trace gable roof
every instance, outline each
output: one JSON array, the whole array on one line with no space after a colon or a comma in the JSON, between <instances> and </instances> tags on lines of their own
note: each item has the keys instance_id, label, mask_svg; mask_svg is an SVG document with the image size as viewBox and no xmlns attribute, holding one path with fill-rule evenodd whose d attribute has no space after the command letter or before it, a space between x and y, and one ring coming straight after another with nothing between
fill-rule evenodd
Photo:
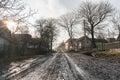
<instances>
[{"instance_id":1,"label":"gable roof","mask_svg":"<svg viewBox=\"0 0 120 80\"><path fill-rule=\"evenodd\" d=\"M114 38L107 38L108 43L109 42L113 42L117 40Z\"/></svg>"},{"instance_id":2,"label":"gable roof","mask_svg":"<svg viewBox=\"0 0 120 80\"><path fill-rule=\"evenodd\" d=\"M95 39L95 42L102 42L107 43L108 41L104 39Z\"/></svg>"},{"instance_id":3,"label":"gable roof","mask_svg":"<svg viewBox=\"0 0 120 80\"><path fill-rule=\"evenodd\" d=\"M81 41L86 38L86 39L91 40L88 36L81 36L83 37L79 38L79 41Z\"/></svg>"},{"instance_id":4,"label":"gable roof","mask_svg":"<svg viewBox=\"0 0 120 80\"><path fill-rule=\"evenodd\" d=\"M73 38L75 39L69 39L65 42L70 42L70 40L75 42L79 40L76 38L77 39Z\"/></svg>"}]
</instances>

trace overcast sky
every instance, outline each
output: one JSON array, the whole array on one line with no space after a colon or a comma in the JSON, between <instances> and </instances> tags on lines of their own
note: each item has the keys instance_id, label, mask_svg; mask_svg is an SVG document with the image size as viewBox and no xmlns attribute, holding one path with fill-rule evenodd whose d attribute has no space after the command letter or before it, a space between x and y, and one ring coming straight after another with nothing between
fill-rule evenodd
<instances>
[{"instance_id":1,"label":"overcast sky","mask_svg":"<svg viewBox=\"0 0 120 80\"><path fill-rule=\"evenodd\" d=\"M70 12L74 10L78 9L78 6L79 8L81 2L86 0L25 0L26 5L33 9L36 9L38 12L37 16L36 14L34 19L39 19L41 17L49 18L50 17L56 18L63 14L68 13L66 12ZM91 1L96 3L100 1L106 1L110 2L113 6L119 10L120 4L120 0L88 0L86 1ZM62 41L67 39L68 38L67 33L65 33L62 31L61 30L58 40L58 42L62 42Z\"/></svg>"},{"instance_id":2,"label":"overcast sky","mask_svg":"<svg viewBox=\"0 0 120 80\"><path fill-rule=\"evenodd\" d=\"M70 11L76 10L79 6L82 1L86 1L84 0L25 0L26 4L28 5L33 9L37 9L40 17L58 17L63 14ZM89 0L87 1L91 1L96 3L100 1L107 1L111 3L114 7L119 8L120 4L120 0Z\"/></svg>"}]
</instances>

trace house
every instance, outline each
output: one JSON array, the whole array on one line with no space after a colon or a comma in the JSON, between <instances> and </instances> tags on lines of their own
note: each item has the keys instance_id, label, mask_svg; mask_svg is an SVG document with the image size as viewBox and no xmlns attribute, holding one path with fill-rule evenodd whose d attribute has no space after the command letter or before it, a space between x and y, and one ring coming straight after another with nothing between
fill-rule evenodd
<instances>
[{"instance_id":1,"label":"house","mask_svg":"<svg viewBox=\"0 0 120 80\"><path fill-rule=\"evenodd\" d=\"M71 42L69 38L65 43L65 49L66 51L71 50L77 51L82 49L82 50L86 49L84 50L88 49L87 50L91 48L92 45L91 40L91 39L86 36L84 36L78 39L72 39ZM72 41L72 45L71 43Z\"/></svg>"},{"instance_id":2,"label":"house","mask_svg":"<svg viewBox=\"0 0 120 80\"><path fill-rule=\"evenodd\" d=\"M85 36L84 36L80 38L79 37L78 44L78 50L82 49L87 50L91 49L92 45L91 39L89 37Z\"/></svg>"},{"instance_id":3,"label":"house","mask_svg":"<svg viewBox=\"0 0 120 80\"><path fill-rule=\"evenodd\" d=\"M31 35L29 34L12 34L12 38L17 42L17 45L22 46L26 46L27 48L27 44L31 41Z\"/></svg>"},{"instance_id":4,"label":"house","mask_svg":"<svg viewBox=\"0 0 120 80\"><path fill-rule=\"evenodd\" d=\"M104 39L95 39L95 43L97 44L104 43L108 43L108 41Z\"/></svg>"},{"instance_id":5,"label":"house","mask_svg":"<svg viewBox=\"0 0 120 80\"><path fill-rule=\"evenodd\" d=\"M32 49L38 49L39 47L40 39L38 38L31 38L31 39L27 44L27 48Z\"/></svg>"},{"instance_id":6,"label":"house","mask_svg":"<svg viewBox=\"0 0 120 80\"><path fill-rule=\"evenodd\" d=\"M11 43L12 42L11 37L11 32L5 25L1 20L0 23L0 50L4 50L7 45L8 47Z\"/></svg>"},{"instance_id":7,"label":"house","mask_svg":"<svg viewBox=\"0 0 120 80\"><path fill-rule=\"evenodd\" d=\"M98 50L105 50L105 44L109 42L108 41L104 39L95 39L95 43Z\"/></svg>"},{"instance_id":8,"label":"house","mask_svg":"<svg viewBox=\"0 0 120 80\"><path fill-rule=\"evenodd\" d=\"M117 40L114 38L107 38L107 40L109 43L114 42Z\"/></svg>"},{"instance_id":9,"label":"house","mask_svg":"<svg viewBox=\"0 0 120 80\"><path fill-rule=\"evenodd\" d=\"M79 50L90 50L92 48L92 39L87 36L83 36L84 37L78 38L78 39L73 39L70 41L70 39L67 40L67 41L64 43L64 49L65 49L65 51L74 50L74 51L79 51ZM108 41L104 39L97 39L97 38L95 38L95 44L97 45L97 47L105 44L105 43L107 43ZM62 44L63 45L63 44ZM62 47L63 47L63 46Z\"/></svg>"},{"instance_id":10,"label":"house","mask_svg":"<svg viewBox=\"0 0 120 80\"><path fill-rule=\"evenodd\" d=\"M64 49L65 47L65 51L73 50L77 50L77 45L78 47L77 40L79 39L68 39L65 43L64 47L65 45Z\"/></svg>"}]
</instances>

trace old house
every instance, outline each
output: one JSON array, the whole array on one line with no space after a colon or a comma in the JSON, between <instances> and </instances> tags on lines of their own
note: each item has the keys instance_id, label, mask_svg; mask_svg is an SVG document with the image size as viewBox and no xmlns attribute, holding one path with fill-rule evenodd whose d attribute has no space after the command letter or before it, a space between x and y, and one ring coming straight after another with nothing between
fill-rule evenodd
<instances>
[{"instance_id":1,"label":"old house","mask_svg":"<svg viewBox=\"0 0 120 80\"><path fill-rule=\"evenodd\" d=\"M11 32L1 20L0 23L0 50L6 49L5 48L5 47L10 45L11 43Z\"/></svg>"},{"instance_id":2,"label":"old house","mask_svg":"<svg viewBox=\"0 0 120 80\"><path fill-rule=\"evenodd\" d=\"M77 45L78 47L77 40L79 39L68 39L65 43L65 50L68 51L73 50L77 50Z\"/></svg>"},{"instance_id":3,"label":"old house","mask_svg":"<svg viewBox=\"0 0 120 80\"><path fill-rule=\"evenodd\" d=\"M108 38L106 39L109 43L114 42L117 40L115 38Z\"/></svg>"},{"instance_id":4,"label":"old house","mask_svg":"<svg viewBox=\"0 0 120 80\"><path fill-rule=\"evenodd\" d=\"M31 38L31 39L27 44L27 48L32 49L38 49L39 47L40 39L36 38Z\"/></svg>"},{"instance_id":5,"label":"old house","mask_svg":"<svg viewBox=\"0 0 120 80\"><path fill-rule=\"evenodd\" d=\"M18 46L22 46L27 47L27 45L31 40L31 35L29 34L12 34L12 38L14 38L14 39L17 43Z\"/></svg>"},{"instance_id":6,"label":"old house","mask_svg":"<svg viewBox=\"0 0 120 80\"><path fill-rule=\"evenodd\" d=\"M77 51L82 49L83 51L85 49L86 50L90 49L92 45L91 40L91 39L86 36L83 36L83 37L76 39L72 39L72 40L71 42L69 38L65 43L65 50L72 50ZM71 43L72 41L72 45Z\"/></svg>"},{"instance_id":7,"label":"old house","mask_svg":"<svg viewBox=\"0 0 120 80\"><path fill-rule=\"evenodd\" d=\"M104 39L95 39L96 46L98 50L105 50L105 44L109 42L108 41Z\"/></svg>"},{"instance_id":8,"label":"old house","mask_svg":"<svg viewBox=\"0 0 120 80\"><path fill-rule=\"evenodd\" d=\"M82 49L85 50L89 50L90 49L92 45L91 40L89 37L85 36L84 36L80 38L79 37L78 44L78 50Z\"/></svg>"}]
</instances>

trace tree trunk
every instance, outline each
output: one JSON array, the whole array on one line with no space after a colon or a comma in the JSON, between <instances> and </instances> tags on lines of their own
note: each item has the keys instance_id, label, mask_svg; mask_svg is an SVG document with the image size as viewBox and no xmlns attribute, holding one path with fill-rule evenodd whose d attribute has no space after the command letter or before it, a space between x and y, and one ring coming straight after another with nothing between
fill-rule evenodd
<instances>
[{"instance_id":1,"label":"tree trunk","mask_svg":"<svg viewBox=\"0 0 120 80\"><path fill-rule=\"evenodd\" d=\"M53 40L53 36L52 35L51 40L50 51L52 54L52 50L53 42L52 44Z\"/></svg>"},{"instance_id":2,"label":"tree trunk","mask_svg":"<svg viewBox=\"0 0 120 80\"><path fill-rule=\"evenodd\" d=\"M94 35L94 30L93 27L91 31L92 41L92 47L95 48L96 48L96 45Z\"/></svg>"},{"instance_id":3,"label":"tree trunk","mask_svg":"<svg viewBox=\"0 0 120 80\"><path fill-rule=\"evenodd\" d=\"M71 45L70 50L73 50L73 44L72 37L70 37L70 47Z\"/></svg>"}]
</instances>

